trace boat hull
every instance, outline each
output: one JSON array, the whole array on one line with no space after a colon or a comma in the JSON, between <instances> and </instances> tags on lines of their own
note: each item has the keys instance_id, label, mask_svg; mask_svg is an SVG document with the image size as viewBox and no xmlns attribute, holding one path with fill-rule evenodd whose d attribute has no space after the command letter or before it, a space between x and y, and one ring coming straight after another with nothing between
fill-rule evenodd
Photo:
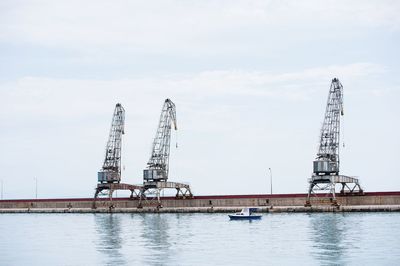
<instances>
[{"instance_id":1,"label":"boat hull","mask_svg":"<svg viewBox=\"0 0 400 266\"><path fill-rule=\"evenodd\" d=\"M260 215L252 215L246 216L248 215L229 215L229 218L232 220L256 220L261 219L262 216Z\"/></svg>"}]
</instances>

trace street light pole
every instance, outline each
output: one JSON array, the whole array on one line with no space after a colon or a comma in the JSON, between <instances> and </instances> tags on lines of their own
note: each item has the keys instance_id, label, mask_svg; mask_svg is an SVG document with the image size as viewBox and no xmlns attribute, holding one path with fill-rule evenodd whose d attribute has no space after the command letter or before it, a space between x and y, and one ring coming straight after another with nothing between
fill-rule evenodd
<instances>
[{"instance_id":1,"label":"street light pole","mask_svg":"<svg viewBox=\"0 0 400 266\"><path fill-rule=\"evenodd\" d=\"M35 179L35 196L37 200L38 193L37 190L38 184L36 176L34 179Z\"/></svg>"},{"instance_id":2,"label":"street light pole","mask_svg":"<svg viewBox=\"0 0 400 266\"><path fill-rule=\"evenodd\" d=\"M3 179L1 179L1 200L3 200Z\"/></svg>"},{"instance_id":3,"label":"street light pole","mask_svg":"<svg viewBox=\"0 0 400 266\"><path fill-rule=\"evenodd\" d=\"M272 177L272 172L271 168L269 168L270 176L270 194L272 195L273 194L273 190Z\"/></svg>"}]
</instances>

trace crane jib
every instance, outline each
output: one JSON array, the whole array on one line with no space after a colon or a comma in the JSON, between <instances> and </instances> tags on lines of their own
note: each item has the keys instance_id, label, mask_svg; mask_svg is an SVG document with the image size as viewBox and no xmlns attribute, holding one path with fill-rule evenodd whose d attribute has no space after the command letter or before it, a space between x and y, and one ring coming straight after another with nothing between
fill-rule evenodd
<instances>
[{"instance_id":1,"label":"crane jib","mask_svg":"<svg viewBox=\"0 0 400 266\"><path fill-rule=\"evenodd\" d=\"M176 109L175 105L170 99L166 99L162 108L158 126L154 140L153 140L151 156L147 164L148 166L143 173L143 177L145 181L167 181L168 178L169 166L170 142L172 125L176 131L177 130Z\"/></svg>"},{"instance_id":2,"label":"crane jib","mask_svg":"<svg viewBox=\"0 0 400 266\"><path fill-rule=\"evenodd\" d=\"M102 170L98 172L98 182L103 183L119 183L121 179L121 158L122 140L122 136L125 132L124 133L125 115L125 110L119 102L115 107L113 115L112 120L108 141L107 141L105 158L103 164Z\"/></svg>"}]
</instances>

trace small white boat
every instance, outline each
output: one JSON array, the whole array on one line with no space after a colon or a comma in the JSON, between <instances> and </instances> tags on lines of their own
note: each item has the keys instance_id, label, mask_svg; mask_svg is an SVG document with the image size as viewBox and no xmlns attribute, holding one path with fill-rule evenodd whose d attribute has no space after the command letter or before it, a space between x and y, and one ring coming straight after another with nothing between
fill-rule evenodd
<instances>
[{"instance_id":1,"label":"small white boat","mask_svg":"<svg viewBox=\"0 0 400 266\"><path fill-rule=\"evenodd\" d=\"M262 215L258 214L253 214L252 212L258 209L256 208L243 208L240 212L233 214L228 215L231 220L250 220L261 219Z\"/></svg>"}]
</instances>

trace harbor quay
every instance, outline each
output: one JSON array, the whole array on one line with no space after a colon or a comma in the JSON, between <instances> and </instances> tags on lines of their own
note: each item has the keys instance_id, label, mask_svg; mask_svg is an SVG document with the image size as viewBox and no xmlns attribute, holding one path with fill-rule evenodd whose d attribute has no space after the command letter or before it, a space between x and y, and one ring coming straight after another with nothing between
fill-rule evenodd
<instances>
[{"instance_id":1,"label":"harbor quay","mask_svg":"<svg viewBox=\"0 0 400 266\"><path fill-rule=\"evenodd\" d=\"M120 198L106 199L102 198L95 200L91 198L36 199L26 199L4 200L0 200L0 213L114 213L195 213L232 212L237 211L244 207L248 207L257 208L258 212L280 213L285 212L373 212L400 211L400 191L392 192L366 192L361 195L336 195L337 204L333 204L329 198L315 196L311 197L311 206L304 207L307 199L307 194L282 194L232 195L194 196L189 198L161 197L161 206L157 203L151 201L143 202L140 207L138 198Z\"/></svg>"}]
</instances>

